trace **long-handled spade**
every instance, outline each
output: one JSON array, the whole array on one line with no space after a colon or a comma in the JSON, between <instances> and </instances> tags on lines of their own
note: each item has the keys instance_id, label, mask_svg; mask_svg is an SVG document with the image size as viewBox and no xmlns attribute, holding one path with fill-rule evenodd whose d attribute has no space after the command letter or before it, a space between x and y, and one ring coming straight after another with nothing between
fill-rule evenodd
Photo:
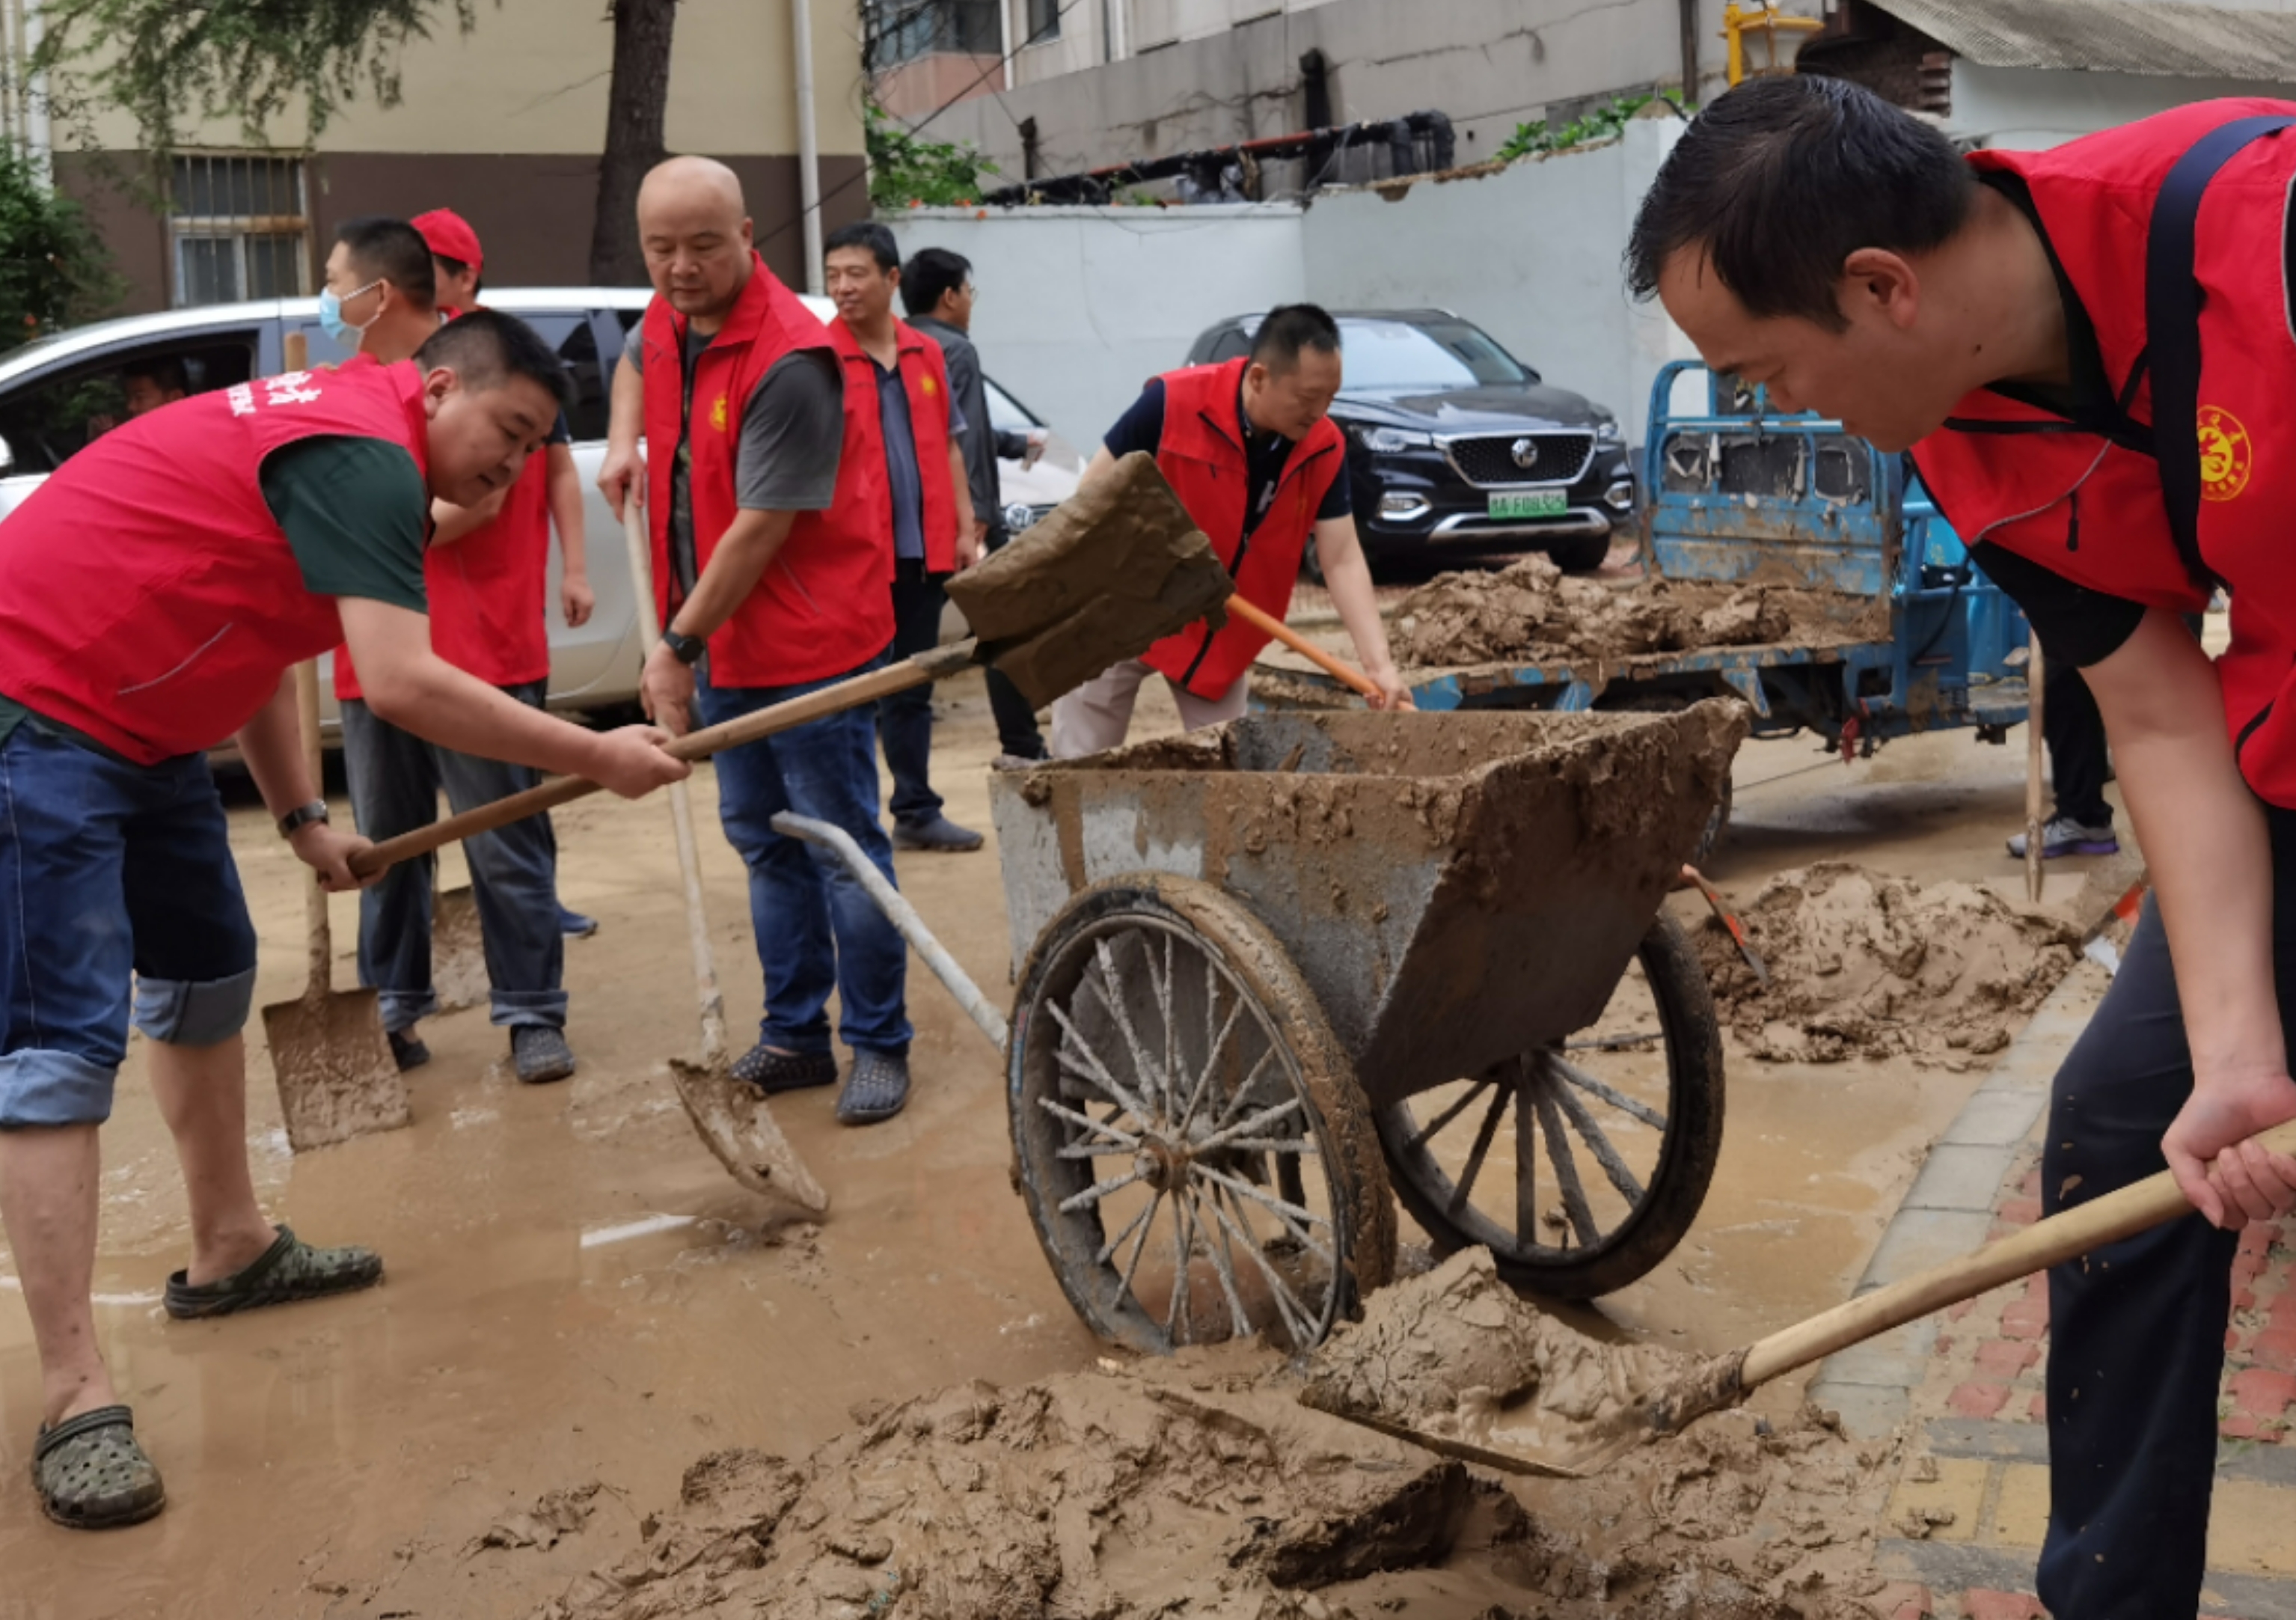
<instances>
[{"instance_id":1,"label":"long-handled spade","mask_svg":"<svg viewBox=\"0 0 2296 1620\"><path fill-rule=\"evenodd\" d=\"M762 1092L734 1079L726 1069L728 1052L723 1002L710 944L689 793L682 781L668 789L695 975L701 1032L699 1062L670 1059L676 1092L697 1131L733 1177L751 1191L787 1199L813 1215L826 1213L829 1196L795 1154L775 1122ZM624 502L624 530L644 653L650 659L660 638L652 581L651 548L642 510L634 496Z\"/></svg>"},{"instance_id":2,"label":"long-handled spade","mask_svg":"<svg viewBox=\"0 0 2296 1620\"><path fill-rule=\"evenodd\" d=\"M949 592L964 612L977 636L675 740L667 751L682 760L699 760L985 663L1002 670L1033 704L1045 704L1189 625L1219 615L1234 588L1230 579L1147 455L1136 453L1039 522L1011 545L953 581ZM464 837L601 791L594 782L564 777L360 852L351 865L363 876ZM774 1164L734 1148L745 1185L773 1184Z\"/></svg>"}]
</instances>

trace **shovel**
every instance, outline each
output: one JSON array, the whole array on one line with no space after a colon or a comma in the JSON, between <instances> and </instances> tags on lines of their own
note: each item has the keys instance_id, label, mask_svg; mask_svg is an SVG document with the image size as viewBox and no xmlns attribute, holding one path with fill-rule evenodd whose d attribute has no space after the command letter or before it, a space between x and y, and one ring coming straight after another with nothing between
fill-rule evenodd
<instances>
[{"instance_id":1,"label":"shovel","mask_svg":"<svg viewBox=\"0 0 2296 1620\"><path fill-rule=\"evenodd\" d=\"M734 1178L751 1192L788 1200L811 1216L827 1213L828 1195L796 1155L773 1117L762 1092L733 1078L726 1071L727 1044L722 997L717 978L701 883L698 851L686 784L678 781L668 791L695 975L701 1028L700 1062L670 1059L674 1084L697 1133ZM650 659L660 637L651 575L651 548L641 509L634 497L624 500L624 529L644 653Z\"/></svg>"},{"instance_id":2,"label":"shovel","mask_svg":"<svg viewBox=\"0 0 2296 1620\"><path fill-rule=\"evenodd\" d=\"M1743 1349L1692 1363L1650 1388L1620 1421L1604 1426L1567 1455L1541 1455L1529 1450L1425 1433L1378 1410L1355 1409L1352 1400L1341 1398L1340 1381L1311 1379L1300 1394L1301 1402L1440 1451L1515 1473L1570 1477L1597 1471L1644 1441L1677 1432L1699 1418L1738 1405L1758 1386L1923 1316L2193 1213L2191 1205L2167 1171L2036 1223L1974 1253L1873 1291L1767 1336ZM2276 1154L2296 1154L2296 1121L2267 1130L2251 1139Z\"/></svg>"},{"instance_id":3,"label":"shovel","mask_svg":"<svg viewBox=\"0 0 2296 1620\"><path fill-rule=\"evenodd\" d=\"M948 593L964 613L976 636L673 740L665 750L678 760L696 761L954 675L980 663L1000 669L1031 703L1040 707L1193 623L1221 619L1234 584L1148 455L1135 451L995 555L949 581ZM602 791L595 782L566 776L362 851L349 863L362 878L458 840Z\"/></svg>"},{"instance_id":4,"label":"shovel","mask_svg":"<svg viewBox=\"0 0 2296 1620\"><path fill-rule=\"evenodd\" d=\"M336 993L332 987L332 942L327 894L313 872L306 884L310 975L304 995L291 1001L266 1006L262 1013L290 1147L298 1153L370 1132L402 1128L412 1122L408 1092L384 1032L377 991L370 988ZM314 782L323 782L317 668L314 661L297 665L294 679L301 739Z\"/></svg>"}]
</instances>

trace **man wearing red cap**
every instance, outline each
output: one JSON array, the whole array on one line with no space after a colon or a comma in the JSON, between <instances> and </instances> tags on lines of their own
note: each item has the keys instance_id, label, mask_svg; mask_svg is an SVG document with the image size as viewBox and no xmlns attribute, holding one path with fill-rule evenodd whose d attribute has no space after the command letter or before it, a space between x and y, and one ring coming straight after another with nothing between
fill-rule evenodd
<instances>
[{"instance_id":1,"label":"man wearing red cap","mask_svg":"<svg viewBox=\"0 0 2296 1620\"><path fill-rule=\"evenodd\" d=\"M483 278L483 250L474 228L452 210L439 209L417 216L409 222L423 238L433 256L436 297L441 314L449 319L478 306Z\"/></svg>"}]
</instances>

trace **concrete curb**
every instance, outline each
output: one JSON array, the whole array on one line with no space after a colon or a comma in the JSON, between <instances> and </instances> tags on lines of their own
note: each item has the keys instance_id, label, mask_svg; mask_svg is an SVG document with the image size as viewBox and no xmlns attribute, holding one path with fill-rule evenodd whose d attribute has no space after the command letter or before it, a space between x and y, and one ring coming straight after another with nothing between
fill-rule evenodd
<instances>
[{"instance_id":1,"label":"concrete curb","mask_svg":"<svg viewBox=\"0 0 2296 1620\"><path fill-rule=\"evenodd\" d=\"M2087 1025L2095 1000L2110 981L2101 967L2084 958L2045 1000L1940 1138L1883 1233L1855 1293L1862 1295L1978 1248L1988 1239L2002 1182L2045 1115L2052 1081L2070 1047ZM1933 1352L1938 1328L1933 1316L1841 1353L1824 1362L1808 1394L1815 1403L1839 1412L1850 1433L1866 1437L1885 1436L1906 1419Z\"/></svg>"}]
</instances>

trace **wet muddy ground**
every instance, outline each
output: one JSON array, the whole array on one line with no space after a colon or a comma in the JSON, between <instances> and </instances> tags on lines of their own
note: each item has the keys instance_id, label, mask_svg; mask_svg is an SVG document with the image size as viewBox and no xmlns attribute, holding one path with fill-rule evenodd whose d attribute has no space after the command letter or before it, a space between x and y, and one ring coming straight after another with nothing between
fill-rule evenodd
<instances>
[{"instance_id":1,"label":"wet muddy ground","mask_svg":"<svg viewBox=\"0 0 2296 1620\"><path fill-rule=\"evenodd\" d=\"M1073 1319L1011 1188L999 1062L934 982L912 969L916 1099L899 1121L863 1132L838 1128L825 1091L781 1105L783 1125L837 1201L826 1224L771 1230L690 1132L660 1065L694 1045L691 989L666 804L586 802L559 818L566 900L605 925L567 952L580 1074L566 1086L523 1090L504 1071L504 1039L472 1011L426 1025L435 1061L414 1076L414 1127L294 1160L287 1154L260 1043L251 1060L259 1181L273 1211L319 1242L355 1238L383 1248L390 1276L371 1295L206 1324L166 1323L157 1290L183 1256L183 1207L169 1153L133 1053L106 1144L100 1325L115 1371L170 1486L170 1509L152 1525L104 1537L71 1537L42 1523L23 1477L40 1409L28 1327L0 1257L0 1616L524 1616L636 1544L643 1521L677 1504L685 1469L706 1452L741 1446L799 1460L870 1412L976 1378L1004 1386L1095 1369L1103 1350ZM1927 1148L1976 1077L1866 1062L1755 1065L1734 1050L1721 1168L1697 1228L1652 1275L1572 1320L1696 1353L1720 1352L1838 1301ZM1834 855L1915 879L1985 877L2007 893L2021 880L1999 843L2022 818L2021 751L1983 748L1960 734L1893 744L1871 763L1823 765L1805 743L1750 744L1737 762L1737 830L1709 870L1741 902L1775 872ZM904 889L968 970L1001 999L1007 976L994 853L900 859ZM258 1004L292 996L300 975L299 875L258 812L238 813L234 832L266 949ZM702 847L730 1023L746 1033L761 999L737 862L705 824ZM951 687L936 772L958 821L988 826L984 767L995 746L977 681ZM1597 1499L1535 1484L1517 1490L1535 1516ZM1408 1611L1475 1616L1498 1597L1460 1575L1456 1604ZM1791 1419L1799 1381L1762 1392L1756 1413ZM1144 698L1141 733L1172 718L1157 694ZM596 1484L577 1506L548 1494ZM2053 872L2052 899L2079 884ZM704 771L696 809L715 805Z\"/></svg>"}]
</instances>

